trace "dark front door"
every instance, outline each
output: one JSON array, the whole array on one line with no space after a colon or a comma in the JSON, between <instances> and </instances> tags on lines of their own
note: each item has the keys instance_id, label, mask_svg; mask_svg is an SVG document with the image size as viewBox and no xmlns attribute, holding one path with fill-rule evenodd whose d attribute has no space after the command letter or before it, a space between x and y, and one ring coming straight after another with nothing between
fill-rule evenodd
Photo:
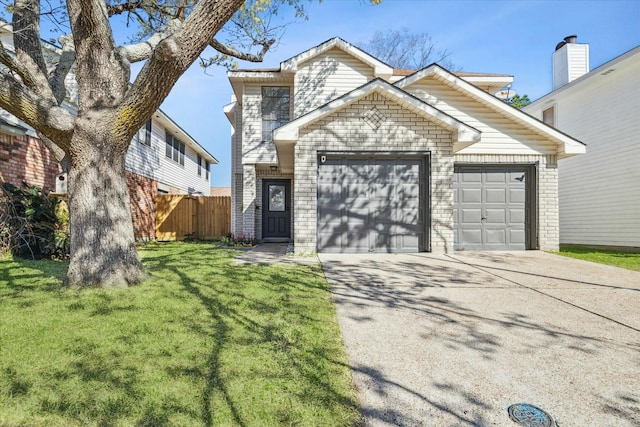
<instances>
[{"instance_id":1,"label":"dark front door","mask_svg":"<svg viewBox=\"0 0 640 427\"><path fill-rule=\"evenodd\" d=\"M270 241L289 241L291 236L291 219L290 180L263 180L263 214L262 218L263 230L263 240Z\"/></svg>"}]
</instances>

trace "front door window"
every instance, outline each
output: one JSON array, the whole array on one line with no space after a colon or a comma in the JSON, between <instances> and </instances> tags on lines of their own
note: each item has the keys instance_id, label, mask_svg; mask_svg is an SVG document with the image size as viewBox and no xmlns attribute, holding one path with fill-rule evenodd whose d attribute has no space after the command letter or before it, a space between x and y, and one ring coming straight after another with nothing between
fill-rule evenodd
<instances>
[{"instance_id":1,"label":"front door window","mask_svg":"<svg viewBox=\"0 0 640 427\"><path fill-rule=\"evenodd\" d=\"M273 212L281 212L285 211L285 185L269 185L269 210Z\"/></svg>"}]
</instances>

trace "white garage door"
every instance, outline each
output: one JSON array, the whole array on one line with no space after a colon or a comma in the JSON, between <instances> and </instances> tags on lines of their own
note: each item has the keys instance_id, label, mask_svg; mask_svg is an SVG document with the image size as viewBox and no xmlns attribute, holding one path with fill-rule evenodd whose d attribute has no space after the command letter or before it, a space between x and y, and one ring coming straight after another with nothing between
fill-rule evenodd
<instances>
[{"instance_id":1,"label":"white garage door","mask_svg":"<svg viewBox=\"0 0 640 427\"><path fill-rule=\"evenodd\" d=\"M356 157L335 155L337 156L322 156L318 163L318 223L317 228L318 252L416 252L425 250L426 220L426 162L424 157Z\"/></svg>"},{"instance_id":2,"label":"white garage door","mask_svg":"<svg viewBox=\"0 0 640 427\"><path fill-rule=\"evenodd\" d=\"M528 239L529 221L527 195L527 183L530 174L528 166L456 166L454 177L454 249L459 250L528 250Z\"/></svg>"}]
</instances>

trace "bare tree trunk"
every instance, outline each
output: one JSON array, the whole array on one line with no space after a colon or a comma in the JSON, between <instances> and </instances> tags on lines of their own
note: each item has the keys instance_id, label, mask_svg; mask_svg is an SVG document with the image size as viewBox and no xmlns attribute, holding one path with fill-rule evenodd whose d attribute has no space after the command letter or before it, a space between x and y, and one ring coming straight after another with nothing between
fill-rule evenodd
<instances>
[{"instance_id":1,"label":"bare tree trunk","mask_svg":"<svg viewBox=\"0 0 640 427\"><path fill-rule=\"evenodd\" d=\"M71 257L67 277L67 284L71 286L89 286L112 287L138 283L144 277L144 271L136 250L134 237L129 195L125 171L126 144L113 141L113 124L109 121L79 120L73 138L74 149L70 161L68 190L70 211Z\"/></svg>"}]
</instances>

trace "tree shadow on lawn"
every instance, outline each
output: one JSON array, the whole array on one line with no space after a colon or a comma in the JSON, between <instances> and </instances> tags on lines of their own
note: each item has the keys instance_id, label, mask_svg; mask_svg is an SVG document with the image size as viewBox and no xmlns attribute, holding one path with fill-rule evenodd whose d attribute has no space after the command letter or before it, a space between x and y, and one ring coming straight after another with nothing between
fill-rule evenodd
<instances>
[{"instance_id":1,"label":"tree shadow on lawn","mask_svg":"<svg viewBox=\"0 0 640 427\"><path fill-rule=\"evenodd\" d=\"M157 272L169 270L179 278L180 286L199 301L208 314L206 321L184 319L192 330L211 339L211 350L204 367L189 370L182 367L173 370L172 375L189 374L204 378L205 384L201 399L201 419L205 426L217 425L223 412L235 425L249 426L261 421L259 411L264 412L264 423L275 424L322 423L322 419L310 420L299 414L301 407L307 406L329 414L338 406L355 415L358 405L346 381L344 390L336 386L333 375L349 375L344 363L334 362L342 352L338 329L326 336L336 342L324 342L322 337L314 343L315 337L306 337L310 329L322 329L327 321L326 315L311 311L309 303L321 299L329 304L330 293L317 267L260 265L254 266L231 264L226 260L218 265L216 274L191 274L190 271L211 268L210 256L189 261L193 270L185 269L177 252L169 259L148 257L145 262L157 265ZM243 387L259 390L249 402L241 391ZM244 359L241 366L234 367L234 353L239 359L256 357L254 361ZM291 406L278 400L296 401ZM252 413L256 404L258 415ZM245 379L236 381L243 374Z\"/></svg>"}]
</instances>

